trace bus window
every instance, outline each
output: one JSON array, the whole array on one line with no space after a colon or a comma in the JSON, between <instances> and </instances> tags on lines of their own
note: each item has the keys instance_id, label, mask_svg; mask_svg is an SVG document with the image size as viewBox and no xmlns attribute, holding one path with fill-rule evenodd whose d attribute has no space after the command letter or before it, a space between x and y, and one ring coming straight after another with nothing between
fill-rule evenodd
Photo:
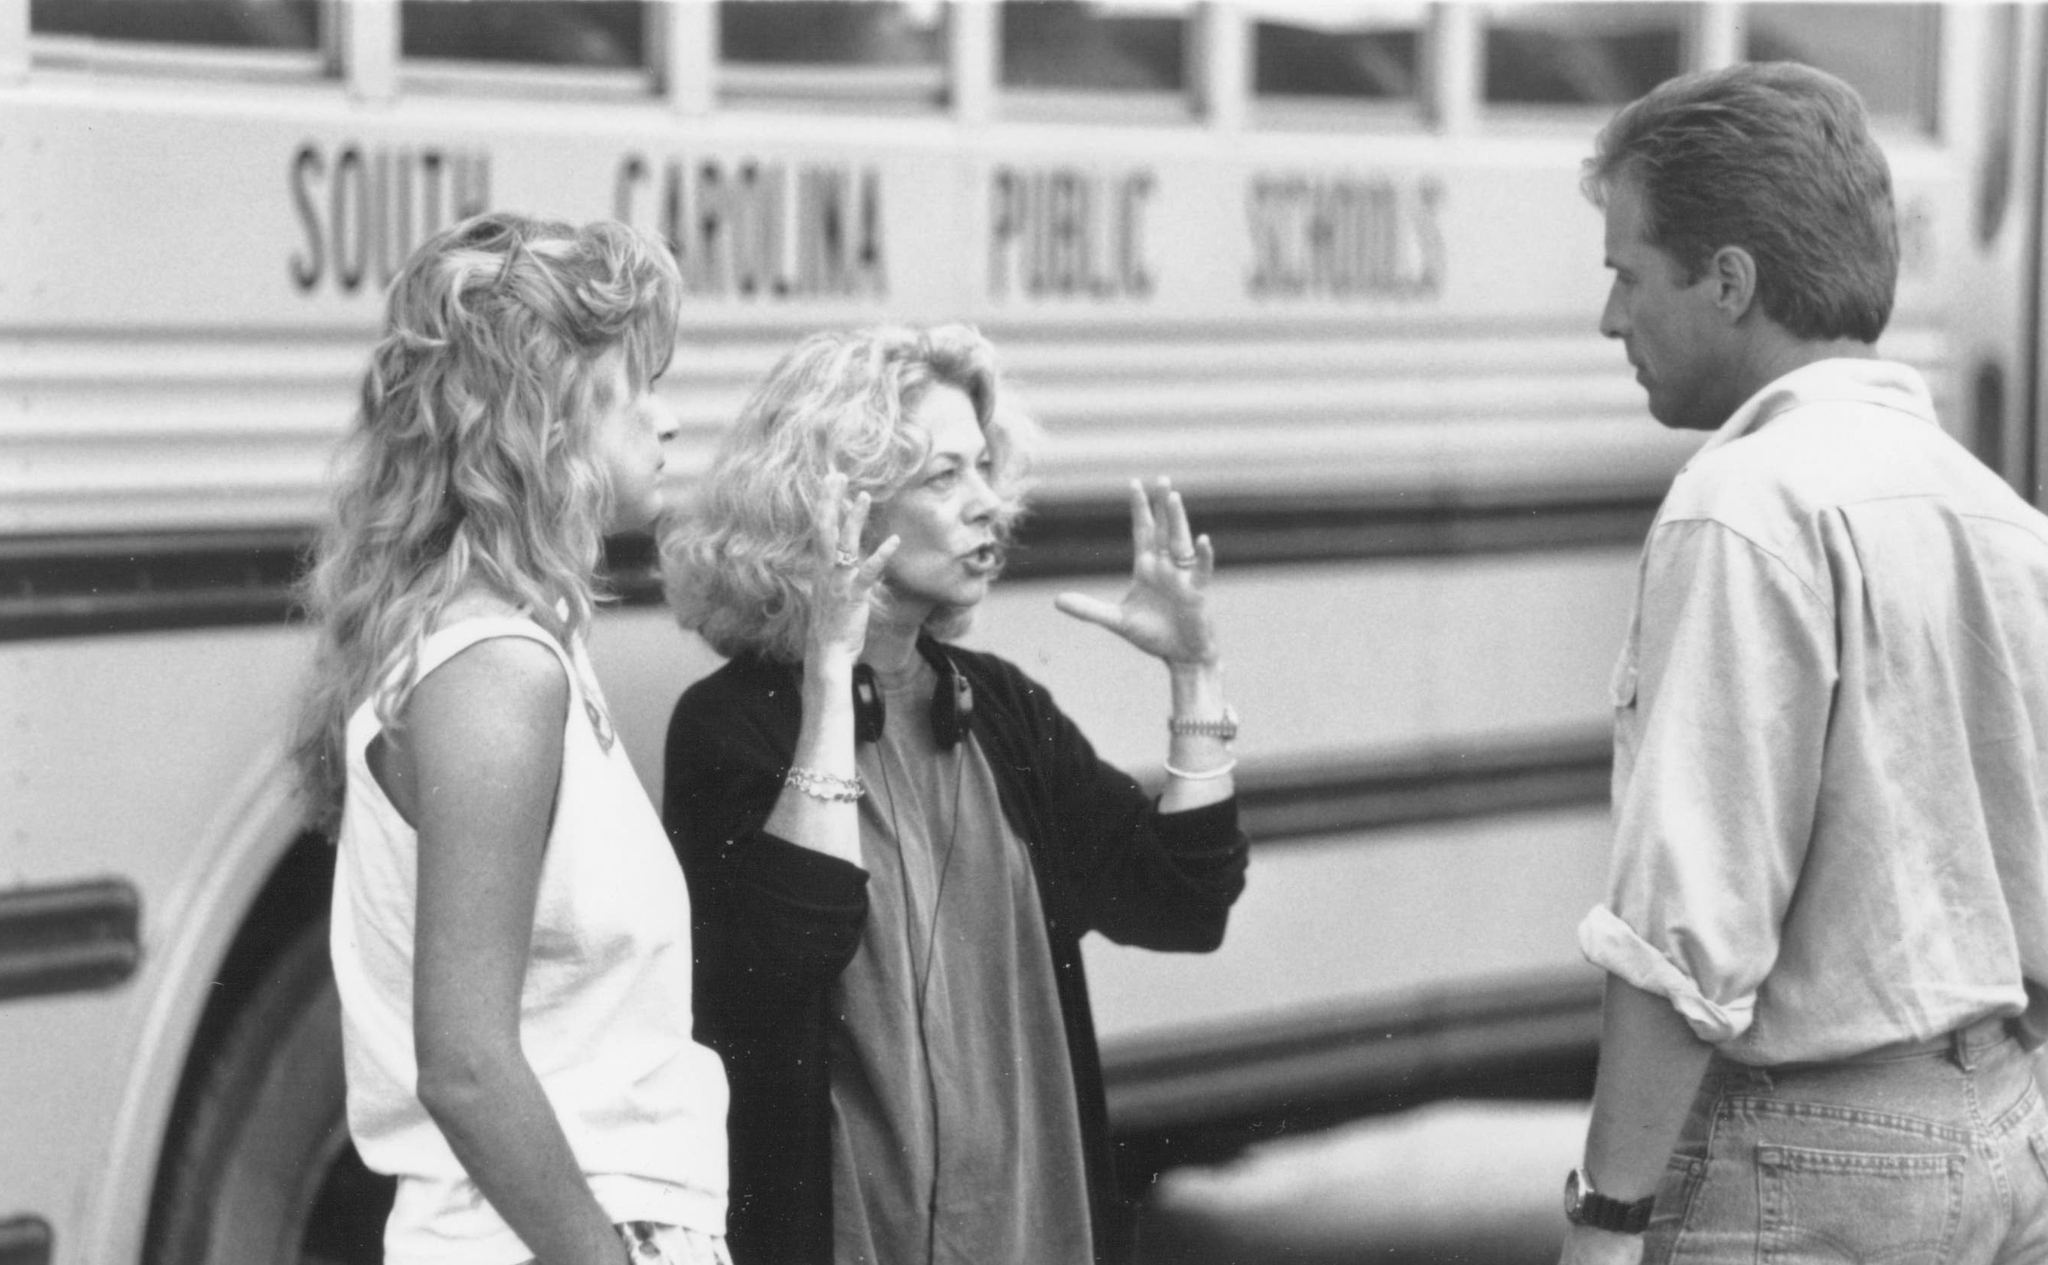
<instances>
[{"instance_id":1,"label":"bus window","mask_svg":"<svg viewBox=\"0 0 2048 1265\"><path fill-rule=\"evenodd\" d=\"M1035 0L1029 3L1003 3L1000 13L1000 81L1008 105L1023 105L1078 117L1129 121L1134 113L1171 116L1189 113L1188 25L1185 6L1106 0ZM1058 108L1063 97L1070 108Z\"/></svg>"},{"instance_id":2,"label":"bus window","mask_svg":"<svg viewBox=\"0 0 2048 1265\"><path fill-rule=\"evenodd\" d=\"M882 0L722 0L719 6L720 93L725 99L752 102L846 100L879 106L937 107L945 98L947 43L945 6L939 2L905 3Z\"/></svg>"},{"instance_id":3,"label":"bus window","mask_svg":"<svg viewBox=\"0 0 2048 1265\"><path fill-rule=\"evenodd\" d=\"M1422 31L1427 11L1422 3L1315 3L1304 0L1256 0L1246 7L1253 24L1253 91L1263 119L1352 107L1395 107L1409 117L1419 117Z\"/></svg>"},{"instance_id":4,"label":"bus window","mask_svg":"<svg viewBox=\"0 0 2048 1265\"><path fill-rule=\"evenodd\" d=\"M606 68L633 68L644 64L643 4L629 0L403 0L400 7L401 51L408 58Z\"/></svg>"},{"instance_id":5,"label":"bus window","mask_svg":"<svg viewBox=\"0 0 2048 1265\"><path fill-rule=\"evenodd\" d=\"M272 78L317 78L326 68L326 8L317 0L283 0L257 5L230 0L30 0L29 10L32 56L39 65L118 71Z\"/></svg>"},{"instance_id":6,"label":"bus window","mask_svg":"<svg viewBox=\"0 0 2048 1265\"><path fill-rule=\"evenodd\" d=\"M31 34L86 37L92 39L236 48L316 50L320 47L322 10L316 0L280 0L276 3L251 4L228 0L30 0Z\"/></svg>"},{"instance_id":7,"label":"bus window","mask_svg":"<svg viewBox=\"0 0 2048 1265\"><path fill-rule=\"evenodd\" d=\"M399 0L399 24L407 88L475 94L584 98L645 96L653 92L656 78L647 64L649 5L641 0Z\"/></svg>"},{"instance_id":8,"label":"bus window","mask_svg":"<svg viewBox=\"0 0 2048 1265\"><path fill-rule=\"evenodd\" d=\"M1484 100L1490 104L1517 106L1608 106L1624 104L1682 70L1688 9L1665 3L1606 3L1488 4L1485 21Z\"/></svg>"},{"instance_id":9,"label":"bus window","mask_svg":"<svg viewBox=\"0 0 2048 1265\"><path fill-rule=\"evenodd\" d=\"M1938 5L1923 4L1869 3L1777 3L1748 5L1743 14L1745 56L1751 60L1796 60L1841 77L1860 93L1875 120L1932 134L1936 127L1940 25Z\"/></svg>"}]
</instances>

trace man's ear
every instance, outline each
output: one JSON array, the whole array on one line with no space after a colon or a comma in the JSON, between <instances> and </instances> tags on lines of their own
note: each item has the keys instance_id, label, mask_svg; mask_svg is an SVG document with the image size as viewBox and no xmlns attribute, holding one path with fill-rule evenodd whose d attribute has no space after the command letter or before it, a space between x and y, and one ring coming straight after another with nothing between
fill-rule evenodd
<instances>
[{"instance_id":1,"label":"man's ear","mask_svg":"<svg viewBox=\"0 0 2048 1265\"><path fill-rule=\"evenodd\" d=\"M1715 303L1732 323L1741 320L1754 306L1757 293L1757 265L1750 252L1739 246L1724 246L1716 252L1708 266L1708 276L1715 286Z\"/></svg>"}]
</instances>

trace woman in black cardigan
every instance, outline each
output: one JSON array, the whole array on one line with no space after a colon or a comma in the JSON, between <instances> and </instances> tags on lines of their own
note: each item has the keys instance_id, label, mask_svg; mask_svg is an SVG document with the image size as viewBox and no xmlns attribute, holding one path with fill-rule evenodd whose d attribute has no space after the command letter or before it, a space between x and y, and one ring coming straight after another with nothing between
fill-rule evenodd
<instances>
[{"instance_id":1,"label":"woman in black cardigan","mask_svg":"<svg viewBox=\"0 0 2048 1265\"><path fill-rule=\"evenodd\" d=\"M1086 933L1163 950L1206 951L1219 944L1246 865L1226 747L1236 721L1223 699L1215 635L1203 601L1214 557L1166 483L1132 489L1134 578L1118 604L1062 594L1061 610L1114 631L1167 665L1172 688L1166 789L1156 802L1100 758L1043 689L1004 660L949 645L987 594L1020 503L1026 423L1000 410L992 349L961 326L816 335L778 364L724 439L699 501L664 539L664 565L678 618L731 660L683 695L669 727L664 817L689 881L697 962L697 1034L724 1057L732 1087L730 1241L738 1265L1085 1264L1127 1256L1130 1218L1115 1189L1101 1078L1079 944Z\"/></svg>"}]
</instances>

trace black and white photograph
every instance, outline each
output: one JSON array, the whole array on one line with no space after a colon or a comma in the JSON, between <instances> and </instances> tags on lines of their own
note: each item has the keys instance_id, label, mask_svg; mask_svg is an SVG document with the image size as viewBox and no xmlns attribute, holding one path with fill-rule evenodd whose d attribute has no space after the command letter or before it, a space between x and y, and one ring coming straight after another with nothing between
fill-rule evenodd
<instances>
[{"instance_id":1,"label":"black and white photograph","mask_svg":"<svg viewBox=\"0 0 2048 1265\"><path fill-rule=\"evenodd\" d=\"M0 0L0 1265L2048 1265L2048 4L2006 0Z\"/></svg>"}]
</instances>

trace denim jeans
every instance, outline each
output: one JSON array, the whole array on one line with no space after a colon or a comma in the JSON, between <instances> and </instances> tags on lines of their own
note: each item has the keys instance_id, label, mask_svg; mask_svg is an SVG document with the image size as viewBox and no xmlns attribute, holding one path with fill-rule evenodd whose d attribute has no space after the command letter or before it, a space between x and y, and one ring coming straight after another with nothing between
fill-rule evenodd
<instances>
[{"instance_id":1,"label":"denim jeans","mask_svg":"<svg viewBox=\"0 0 2048 1265\"><path fill-rule=\"evenodd\" d=\"M2048 1117L2029 1057L1998 1021L1986 1021L1931 1043L1886 1049L1843 1062L1761 1068L1713 1059L1656 1196L1644 1257L1646 1265L1980 1265L2048 1261Z\"/></svg>"}]
</instances>

